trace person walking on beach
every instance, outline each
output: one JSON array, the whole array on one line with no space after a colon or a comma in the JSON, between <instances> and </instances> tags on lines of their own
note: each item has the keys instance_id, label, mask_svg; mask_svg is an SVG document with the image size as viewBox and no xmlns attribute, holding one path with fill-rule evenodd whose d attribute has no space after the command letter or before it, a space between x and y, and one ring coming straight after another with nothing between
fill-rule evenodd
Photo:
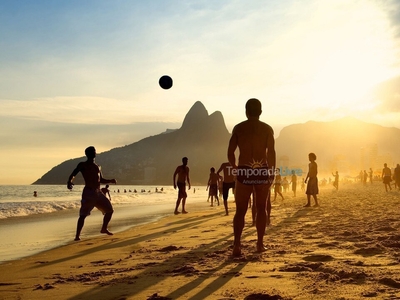
<instances>
[{"instance_id":1,"label":"person walking on beach","mask_svg":"<svg viewBox=\"0 0 400 300\"><path fill-rule=\"evenodd\" d=\"M103 188L101 188L102 193L107 196L108 196L108 197L111 202L111 197L109 189L109 185L108 184Z\"/></svg>"},{"instance_id":2,"label":"person walking on beach","mask_svg":"<svg viewBox=\"0 0 400 300\"><path fill-rule=\"evenodd\" d=\"M317 198L317 194L319 193L318 184L317 173L318 173L316 160L317 158L315 154L310 152L308 156L310 161L309 166L309 170L306 177L305 182L307 185L306 191L307 197L307 203L304 207L310 207L311 205L311 196L314 198L315 204L314 206L319 206Z\"/></svg>"},{"instance_id":3,"label":"person walking on beach","mask_svg":"<svg viewBox=\"0 0 400 300\"><path fill-rule=\"evenodd\" d=\"M255 204L257 209L256 221L257 237L256 249L258 253L266 250L263 244L263 239L267 221L267 217L266 206L271 184L274 178L274 172L276 160L274 134L273 129L267 124L258 120L262 112L261 103L258 99L252 98L245 104L247 120L236 125L233 129L228 148L228 161L236 172L236 182L235 191L236 211L233 221L234 240L232 256L241 256L241 237L245 222L245 217L248 207L248 203L250 196L254 191ZM239 147L239 154L238 163L236 163L235 150Z\"/></svg>"},{"instance_id":4,"label":"person walking on beach","mask_svg":"<svg viewBox=\"0 0 400 300\"><path fill-rule=\"evenodd\" d=\"M220 177L219 175L215 173L215 169L213 166L210 170L210 173L208 182L206 190L210 189L209 190L209 195L211 198L211 205L209 206L213 206L214 198L215 196L215 199L218 204L218 206L220 205L218 195L218 187L220 179Z\"/></svg>"},{"instance_id":5,"label":"person walking on beach","mask_svg":"<svg viewBox=\"0 0 400 300\"><path fill-rule=\"evenodd\" d=\"M388 186L391 191L391 186L390 182L392 181L392 177L391 170L388 166L387 168L387 163L384 163L384 168L382 170L382 179L385 186L385 189L387 193L388 191Z\"/></svg>"},{"instance_id":6,"label":"person walking on beach","mask_svg":"<svg viewBox=\"0 0 400 300\"><path fill-rule=\"evenodd\" d=\"M67 188L71 190L73 187L73 180L80 171L84 179L85 185L82 194L81 206L77 226L75 241L80 240L80 234L83 227L85 219L90 213L95 206L97 208L104 214L102 227L100 232L109 235L113 235L107 228L114 211L110 200L100 191L100 183L112 183L116 184L116 179L107 179L103 178L99 165L95 163L96 152L95 147L91 146L85 149L85 154L88 159L84 162L80 162L70 175L67 182Z\"/></svg>"},{"instance_id":7,"label":"person walking on beach","mask_svg":"<svg viewBox=\"0 0 400 300\"><path fill-rule=\"evenodd\" d=\"M396 168L394 170L394 176L393 176L398 189L400 190L400 164L397 164Z\"/></svg>"},{"instance_id":8,"label":"person walking on beach","mask_svg":"<svg viewBox=\"0 0 400 300\"><path fill-rule=\"evenodd\" d=\"M221 171L223 172L222 192L224 205L226 216L229 215L228 208L228 204L229 188L230 190L231 188L234 195L235 185L235 177L233 174L232 167L229 162L223 162L217 172L218 176Z\"/></svg>"},{"instance_id":9,"label":"person walking on beach","mask_svg":"<svg viewBox=\"0 0 400 300\"><path fill-rule=\"evenodd\" d=\"M369 170L369 176L370 182L372 185L373 179L373 171L371 167Z\"/></svg>"},{"instance_id":10,"label":"person walking on beach","mask_svg":"<svg viewBox=\"0 0 400 300\"><path fill-rule=\"evenodd\" d=\"M332 173L333 177L334 175L334 179L333 186L335 187L336 191L338 190L339 186L339 174L337 170L336 173Z\"/></svg>"},{"instance_id":11,"label":"person walking on beach","mask_svg":"<svg viewBox=\"0 0 400 300\"><path fill-rule=\"evenodd\" d=\"M189 191L191 187L189 173L189 168L187 165L188 161L188 157L183 157L182 160L182 165L178 166L175 171L173 175L173 185L175 190L178 186L178 196L175 209L174 214L179 214L178 208L179 208L181 201L182 203L182 213L185 214L188 212L185 209L186 200L187 196L186 189L186 181L188 184Z\"/></svg>"},{"instance_id":12,"label":"person walking on beach","mask_svg":"<svg viewBox=\"0 0 400 300\"><path fill-rule=\"evenodd\" d=\"M297 183L297 176L294 170L292 170L291 180L290 184L291 182L292 188L293 196L296 197Z\"/></svg>"},{"instance_id":13,"label":"person walking on beach","mask_svg":"<svg viewBox=\"0 0 400 300\"><path fill-rule=\"evenodd\" d=\"M282 200L284 200L284 195L283 197L281 190L282 192L282 179L280 173L280 169L278 168L276 168L275 173L274 190L274 201L275 201L278 194L281 196Z\"/></svg>"}]
</instances>

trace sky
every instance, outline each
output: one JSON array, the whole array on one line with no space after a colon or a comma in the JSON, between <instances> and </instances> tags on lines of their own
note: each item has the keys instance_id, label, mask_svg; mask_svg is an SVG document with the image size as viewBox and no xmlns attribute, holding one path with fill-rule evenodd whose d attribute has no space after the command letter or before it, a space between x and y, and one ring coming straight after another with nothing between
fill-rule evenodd
<instances>
[{"instance_id":1,"label":"sky","mask_svg":"<svg viewBox=\"0 0 400 300\"><path fill-rule=\"evenodd\" d=\"M245 119L244 104L250 98L258 98L263 104L262 120L274 128L276 138L283 127L312 120L329 121L348 116L389 127L400 127L400 2L387 0L246 0L219 1L209 0L148 0L123 1L85 0L57 1L45 0L29 1L0 0L0 184L31 184L52 168L66 160L84 156L84 148L93 144L99 153L132 143L145 137L158 134L168 129L179 128L186 114L196 101L202 101L209 114L219 111L223 114L228 131ZM174 86L168 90L161 89L157 82L162 75L170 75Z\"/></svg>"}]
</instances>

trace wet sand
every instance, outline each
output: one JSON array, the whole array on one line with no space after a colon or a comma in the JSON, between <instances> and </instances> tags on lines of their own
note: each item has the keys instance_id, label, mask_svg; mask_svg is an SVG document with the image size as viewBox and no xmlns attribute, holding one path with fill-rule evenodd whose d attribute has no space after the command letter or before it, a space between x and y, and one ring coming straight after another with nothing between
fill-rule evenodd
<instances>
[{"instance_id":1,"label":"wet sand","mask_svg":"<svg viewBox=\"0 0 400 300\"><path fill-rule=\"evenodd\" d=\"M238 258L232 257L232 219L234 212L234 203L229 200L231 216L224 216L224 208L220 206L201 211L192 211L186 215L172 215L153 223L136 227L111 236L98 236L76 242L32 256L3 264L0 276L0 299L107 299L298 299L400 299L400 191L386 193L381 183L365 186L356 184L345 186L337 192L330 187L321 190L319 207L304 208L305 196L300 190L295 198L286 193L284 201L278 199L273 202L271 224L267 229L265 239L267 251L261 254L255 252L256 238L255 228L251 226L251 215L248 211L243 238L243 255Z\"/></svg>"}]
</instances>

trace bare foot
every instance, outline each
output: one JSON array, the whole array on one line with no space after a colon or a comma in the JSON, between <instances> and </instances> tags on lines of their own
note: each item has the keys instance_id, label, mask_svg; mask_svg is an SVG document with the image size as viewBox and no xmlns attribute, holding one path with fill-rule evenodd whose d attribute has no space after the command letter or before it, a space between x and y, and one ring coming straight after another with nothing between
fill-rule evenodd
<instances>
[{"instance_id":1,"label":"bare foot","mask_svg":"<svg viewBox=\"0 0 400 300\"><path fill-rule=\"evenodd\" d=\"M314 207L318 207L319 205L317 202L315 205L314 203Z\"/></svg>"},{"instance_id":2,"label":"bare foot","mask_svg":"<svg viewBox=\"0 0 400 300\"><path fill-rule=\"evenodd\" d=\"M241 256L241 250L240 246L235 246L233 247L232 256L237 257Z\"/></svg>"},{"instance_id":3,"label":"bare foot","mask_svg":"<svg viewBox=\"0 0 400 300\"><path fill-rule=\"evenodd\" d=\"M257 251L258 253L265 252L267 250L264 246L263 244L257 244Z\"/></svg>"},{"instance_id":4,"label":"bare foot","mask_svg":"<svg viewBox=\"0 0 400 300\"><path fill-rule=\"evenodd\" d=\"M109 235L113 235L113 233L112 233L106 229L103 229L99 232Z\"/></svg>"},{"instance_id":5,"label":"bare foot","mask_svg":"<svg viewBox=\"0 0 400 300\"><path fill-rule=\"evenodd\" d=\"M271 223L270 218L271 217L267 215L266 224L268 227Z\"/></svg>"},{"instance_id":6,"label":"bare foot","mask_svg":"<svg viewBox=\"0 0 400 300\"><path fill-rule=\"evenodd\" d=\"M303 207L310 207L312 205L309 204L307 204Z\"/></svg>"},{"instance_id":7,"label":"bare foot","mask_svg":"<svg viewBox=\"0 0 400 300\"><path fill-rule=\"evenodd\" d=\"M183 214L187 214L188 212L184 210L182 212Z\"/></svg>"},{"instance_id":8,"label":"bare foot","mask_svg":"<svg viewBox=\"0 0 400 300\"><path fill-rule=\"evenodd\" d=\"M179 211L175 211L174 214L177 215L181 213Z\"/></svg>"},{"instance_id":9,"label":"bare foot","mask_svg":"<svg viewBox=\"0 0 400 300\"><path fill-rule=\"evenodd\" d=\"M80 239L81 238L77 237L73 240L76 241L80 241Z\"/></svg>"}]
</instances>

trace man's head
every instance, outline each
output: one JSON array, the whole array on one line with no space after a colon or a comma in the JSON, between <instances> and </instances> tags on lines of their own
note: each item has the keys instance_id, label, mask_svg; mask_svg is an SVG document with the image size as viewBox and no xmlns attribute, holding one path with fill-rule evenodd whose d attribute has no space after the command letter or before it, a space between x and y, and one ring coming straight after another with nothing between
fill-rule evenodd
<instances>
[{"instance_id":1,"label":"man's head","mask_svg":"<svg viewBox=\"0 0 400 300\"><path fill-rule=\"evenodd\" d=\"M252 98L247 101L245 106L246 112L246 116L249 117L258 117L261 115L262 111L261 106L262 106L260 101L258 99Z\"/></svg>"},{"instance_id":2,"label":"man's head","mask_svg":"<svg viewBox=\"0 0 400 300\"><path fill-rule=\"evenodd\" d=\"M182 163L185 165L187 165L188 159L187 157L183 157L182 159Z\"/></svg>"},{"instance_id":3,"label":"man's head","mask_svg":"<svg viewBox=\"0 0 400 300\"><path fill-rule=\"evenodd\" d=\"M309 153L308 157L309 155L309 160L311 161L315 161L317 158L315 153Z\"/></svg>"},{"instance_id":4,"label":"man's head","mask_svg":"<svg viewBox=\"0 0 400 300\"><path fill-rule=\"evenodd\" d=\"M96 156L96 151L94 147L92 146L89 147L85 149L85 154L87 157L88 158L95 158Z\"/></svg>"}]
</instances>

